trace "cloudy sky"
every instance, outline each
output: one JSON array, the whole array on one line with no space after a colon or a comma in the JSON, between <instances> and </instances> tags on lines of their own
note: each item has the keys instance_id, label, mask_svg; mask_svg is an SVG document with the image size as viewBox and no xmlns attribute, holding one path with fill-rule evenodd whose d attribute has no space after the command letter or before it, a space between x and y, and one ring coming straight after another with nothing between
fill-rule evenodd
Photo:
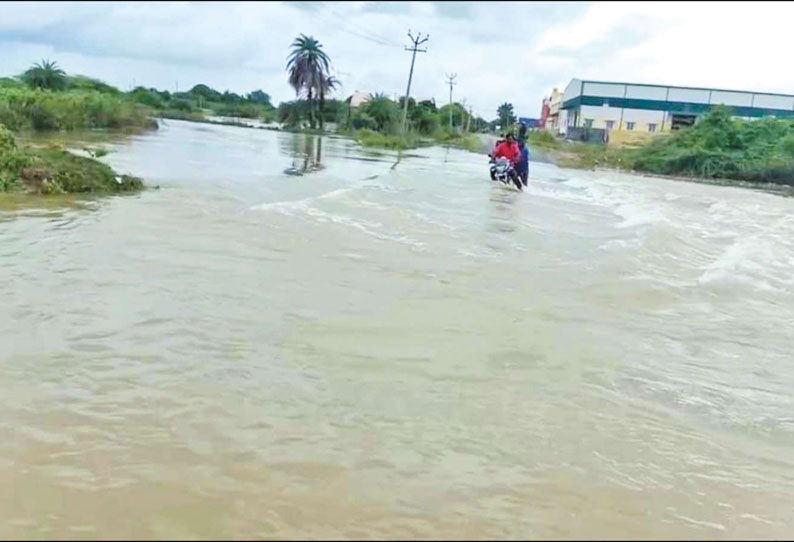
<instances>
[{"instance_id":1,"label":"cloudy sky","mask_svg":"<svg viewBox=\"0 0 794 542\"><path fill-rule=\"evenodd\" d=\"M292 40L302 32L321 41L344 88L338 94L346 96L356 90L404 94L410 63L407 32L430 34L426 52L417 55L411 95L420 98L434 97L443 104L448 100L445 73L457 73L454 99L465 99L481 117L495 118L497 105L508 100L520 116L538 117L542 98L554 87L564 88L571 78L581 78L794 93L794 70L790 70L794 3L673 3L589 2L584 3L402 2L229 2L121 3L1 2L0 7L0 76L17 74L41 59L56 60L67 72L94 76L125 90L132 85L185 90L198 83L240 93L260 88L271 94L275 103L293 98L283 66Z\"/></svg>"}]
</instances>

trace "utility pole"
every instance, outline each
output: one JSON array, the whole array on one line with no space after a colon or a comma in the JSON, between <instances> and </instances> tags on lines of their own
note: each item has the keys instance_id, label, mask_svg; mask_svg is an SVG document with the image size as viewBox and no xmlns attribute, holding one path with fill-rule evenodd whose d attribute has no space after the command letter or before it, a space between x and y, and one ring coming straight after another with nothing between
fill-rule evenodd
<instances>
[{"instance_id":1,"label":"utility pole","mask_svg":"<svg viewBox=\"0 0 794 542\"><path fill-rule=\"evenodd\" d=\"M426 49L419 49L418 46L429 40L429 34L423 39L421 39L421 33L418 34L416 38L413 37L409 28L408 35L409 39L412 41L412 47L405 47L405 50L412 51L412 60L410 69L408 83L404 103L404 109L402 123L402 132L404 135L406 126L408 102L410 92L410 88L412 79L412 75L414 67L415 57L417 52L426 52Z\"/></svg>"},{"instance_id":2,"label":"utility pole","mask_svg":"<svg viewBox=\"0 0 794 542\"><path fill-rule=\"evenodd\" d=\"M450 112L449 119L450 128L452 128L452 87L456 84L455 80L458 74L447 74L447 82L450 87L450 97L449 101L450 105Z\"/></svg>"}]
</instances>

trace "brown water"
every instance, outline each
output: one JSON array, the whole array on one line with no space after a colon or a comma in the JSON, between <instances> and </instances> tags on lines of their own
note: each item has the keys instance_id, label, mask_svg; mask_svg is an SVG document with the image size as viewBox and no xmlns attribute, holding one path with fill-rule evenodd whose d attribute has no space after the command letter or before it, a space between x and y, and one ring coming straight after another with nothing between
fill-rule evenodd
<instances>
[{"instance_id":1,"label":"brown water","mask_svg":"<svg viewBox=\"0 0 794 542\"><path fill-rule=\"evenodd\" d=\"M157 132L114 143L104 161L162 188L126 198L49 200L49 204L2 200L0 224L0 538L790 538L794 532L794 278L794 199L741 189L531 165L530 188L524 195L489 182L484 156L439 148L412 151L397 162L396 153L365 151L346 140L169 121Z\"/></svg>"}]
</instances>

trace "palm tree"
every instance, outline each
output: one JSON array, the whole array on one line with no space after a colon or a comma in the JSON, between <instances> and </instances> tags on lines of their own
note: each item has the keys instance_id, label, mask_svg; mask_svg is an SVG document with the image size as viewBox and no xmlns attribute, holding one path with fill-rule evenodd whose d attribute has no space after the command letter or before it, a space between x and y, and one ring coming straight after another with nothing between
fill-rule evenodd
<instances>
[{"instance_id":1,"label":"palm tree","mask_svg":"<svg viewBox=\"0 0 794 542\"><path fill-rule=\"evenodd\" d=\"M67 83L64 70L57 66L56 62L51 62L47 60L43 60L40 64L36 63L22 75L22 79L29 85L34 88L58 90L65 88Z\"/></svg>"},{"instance_id":2,"label":"palm tree","mask_svg":"<svg viewBox=\"0 0 794 542\"><path fill-rule=\"evenodd\" d=\"M286 68L289 74L289 83L295 90L297 97L302 91L306 93L310 108L310 127L315 128L315 119L312 107L314 95L318 94L323 86L323 81L330 69L330 59L322 49L322 45L313 37L302 34L292 43L292 51L289 56Z\"/></svg>"},{"instance_id":3,"label":"palm tree","mask_svg":"<svg viewBox=\"0 0 794 542\"><path fill-rule=\"evenodd\" d=\"M324 125L324 113L325 95L331 92L340 86L341 82L334 76L321 76L321 83L319 87L320 113L320 130L322 130Z\"/></svg>"}]
</instances>

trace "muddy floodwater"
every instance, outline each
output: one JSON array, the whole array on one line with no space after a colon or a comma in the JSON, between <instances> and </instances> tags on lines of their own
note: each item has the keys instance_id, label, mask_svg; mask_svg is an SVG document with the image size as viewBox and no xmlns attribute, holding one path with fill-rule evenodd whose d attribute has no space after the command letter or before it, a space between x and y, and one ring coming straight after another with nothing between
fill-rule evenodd
<instances>
[{"instance_id":1,"label":"muddy floodwater","mask_svg":"<svg viewBox=\"0 0 794 542\"><path fill-rule=\"evenodd\" d=\"M403 153L365 150L348 140L165 120L158 131L112 142L103 162L161 188L130 196L96 199L0 200L0 538L697 538L791 538L794 527L794 199L741 188L572 170L531 162L528 190L522 194L489 181L486 156L437 147Z\"/></svg>"}]
</instances>

